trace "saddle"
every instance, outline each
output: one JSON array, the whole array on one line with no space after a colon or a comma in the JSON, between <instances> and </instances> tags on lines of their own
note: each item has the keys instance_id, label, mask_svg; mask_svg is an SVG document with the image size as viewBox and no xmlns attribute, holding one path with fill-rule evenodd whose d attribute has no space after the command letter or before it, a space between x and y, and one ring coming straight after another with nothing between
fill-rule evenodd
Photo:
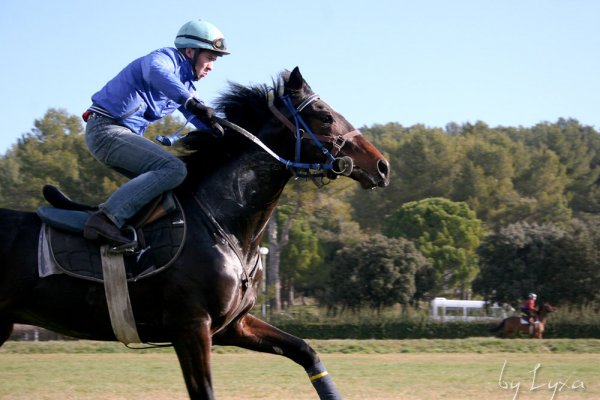
<instances>
[{"instance_id":1,"label":"saddle","mask_svg":"<svg viewBox=\"0 0 600 400\"><path fill-rule=\"evenodd\" d=\"M100 246L99 242L89 241L83 237L83 229L90 213L96 211L97 207L75 202L70 199L54 186L46 185L43 190L44 197L54 207L46 206L38 207L37 214L44 223L40 234L39 261L51 265L40 266L40 272L44 269L46 276L55 273L63 273L76 277L94 281L103 282L102 264ZM154 275L170 266L181 251L185 238L186 230L185 215L178 200L172 192L167 192L152 201L129 221L128 225L133 232L137 243L137 247L128 249L123 254L127 280L134 281Z\"/></svg>"}]
</instances>

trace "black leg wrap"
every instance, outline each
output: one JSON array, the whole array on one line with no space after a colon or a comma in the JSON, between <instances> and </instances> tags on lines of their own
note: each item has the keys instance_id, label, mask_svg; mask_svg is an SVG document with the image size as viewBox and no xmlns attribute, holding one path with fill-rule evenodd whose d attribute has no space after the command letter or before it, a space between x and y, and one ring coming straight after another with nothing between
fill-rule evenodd
<instances>
[{"instance_id":1,"label":"black leg wrap","mask_svg":"<svg viewBox=\"0 0 600 400\"><path fill-rule=\"evenodd\" d=\"M317 392L320 400L341 400L342 396L338 391L331 377L326 370L322 362L319 363L310 368L307 368L306 371L313 386Z\"/></svg>"}]
</instances>

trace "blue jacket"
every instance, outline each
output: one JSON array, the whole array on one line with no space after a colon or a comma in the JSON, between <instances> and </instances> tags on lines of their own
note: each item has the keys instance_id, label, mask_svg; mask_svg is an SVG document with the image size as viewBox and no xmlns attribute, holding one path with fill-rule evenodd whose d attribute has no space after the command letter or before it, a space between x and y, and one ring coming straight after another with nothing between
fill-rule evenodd
<instances>
[{"instance_id":1,"label":"blue jacket","mask_svg":"<svg viewBox=\"0 0 600 400\"><path fill-rule=\"evenodd\" d=\"M196 90L193 84L193 74L190 62L175 48L161 48L131 62L99 91L92 96L93 105L91 109L115 119L138 135L142 135L147 128L149 124L171 114L177 109L200 130L207 129L206 125L190 114L183 106L190 97L195 97Z\"/></svg>"}]
</instances>

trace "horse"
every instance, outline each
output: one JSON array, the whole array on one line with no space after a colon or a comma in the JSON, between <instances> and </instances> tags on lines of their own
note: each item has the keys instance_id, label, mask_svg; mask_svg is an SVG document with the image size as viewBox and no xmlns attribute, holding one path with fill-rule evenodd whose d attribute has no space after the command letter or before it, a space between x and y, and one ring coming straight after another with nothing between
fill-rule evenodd
<instances>
[{"instance_id":1,"label":"horse","mask_svg":"<svg viewBox=\"0 0 600 400\"><path fill-rule=\"evenodd\" d=\"M217 138L205 133L191 132L179 141L184 152L178 156L187 164L188 176L173 192L185 213L187 234L181 251L168 269L145 279L129 283L129 295L140 340L144 343L165 343L174 346L190 399L214 399L211 376L211 349L212 345L233 346L286 357L304 368L320 399L342 398L315 350L302 339L287 333L257 318L250 312L256 301L263 271L258 249L266 227L287 182L293 177L309 175L315 181L347 176L356 181L366 190L389 185L389 163L380 152L340 114L315 94L297 68L279 73L270 85L262 84L243 85L232 82L214 103L229 125L257 135L252 141L226 126L224 138ZM37 254L39 234L43 224L36 213L4 209L0 210L0 346L8 339L15 323L39 326L74 338L101 341L116 341L102 284L65 275L39 276Z\"/></svg>"},{"instance_id":2,"label":"horse","mask_svg":"<svg viewBox=\"0 0 600 400\"><path fill-rule=\"evenodd\" d=\"M522 322L522 317L518 316L515 316L504 319L499 325L491 329L491 332L500 332L500 336L504 338L513 337L521 333L527 334L532 338L542 339L546 324L550 313L557 311L557 308L548 303L543 303L538 307L537 318L533 325L528 323L526 324Z\"/></svg>"}]
</instances>

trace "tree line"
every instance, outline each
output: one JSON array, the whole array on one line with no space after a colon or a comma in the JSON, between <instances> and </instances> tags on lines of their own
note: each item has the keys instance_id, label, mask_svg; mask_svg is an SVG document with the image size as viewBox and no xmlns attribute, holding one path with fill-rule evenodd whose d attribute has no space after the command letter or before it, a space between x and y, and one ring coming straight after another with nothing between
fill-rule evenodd
<instances>
[{"instance_id":1,"label":"tree line","mask_svg":"<svg viewBox=\"0 0 600 400\"><path fill-rule=\"evenodd\" d=\"M365 192L349 179L340 179L318 190L310 182L293 181L287 187L264 239L264 245L270 249L267 264L268 294L274 311L310 296L334 310L368 307L379 309L397 303L406 305L437 296L470 298L474 296L514 304L530 290L557 304L600 304L600 291L595 284L600 276L600 136L595 129L572 119L560 119L554 123L543 122L532 127L490 127L483 122L459 124L451 123L443 128L432 128L421 125L406 127L396 123L363 127L362 132L384 153L391 163L392 182L388 188ZM85 145L81 119L62 110L50 109L0 159L0 207L31 211L44 203L40 188L47 183L54 184L79 201L95 204L101 202L126 179L92 159ZM182 122L170 116L153 125L146 134L148 138L176 131Z\"/></svg>"}]
</instances>

